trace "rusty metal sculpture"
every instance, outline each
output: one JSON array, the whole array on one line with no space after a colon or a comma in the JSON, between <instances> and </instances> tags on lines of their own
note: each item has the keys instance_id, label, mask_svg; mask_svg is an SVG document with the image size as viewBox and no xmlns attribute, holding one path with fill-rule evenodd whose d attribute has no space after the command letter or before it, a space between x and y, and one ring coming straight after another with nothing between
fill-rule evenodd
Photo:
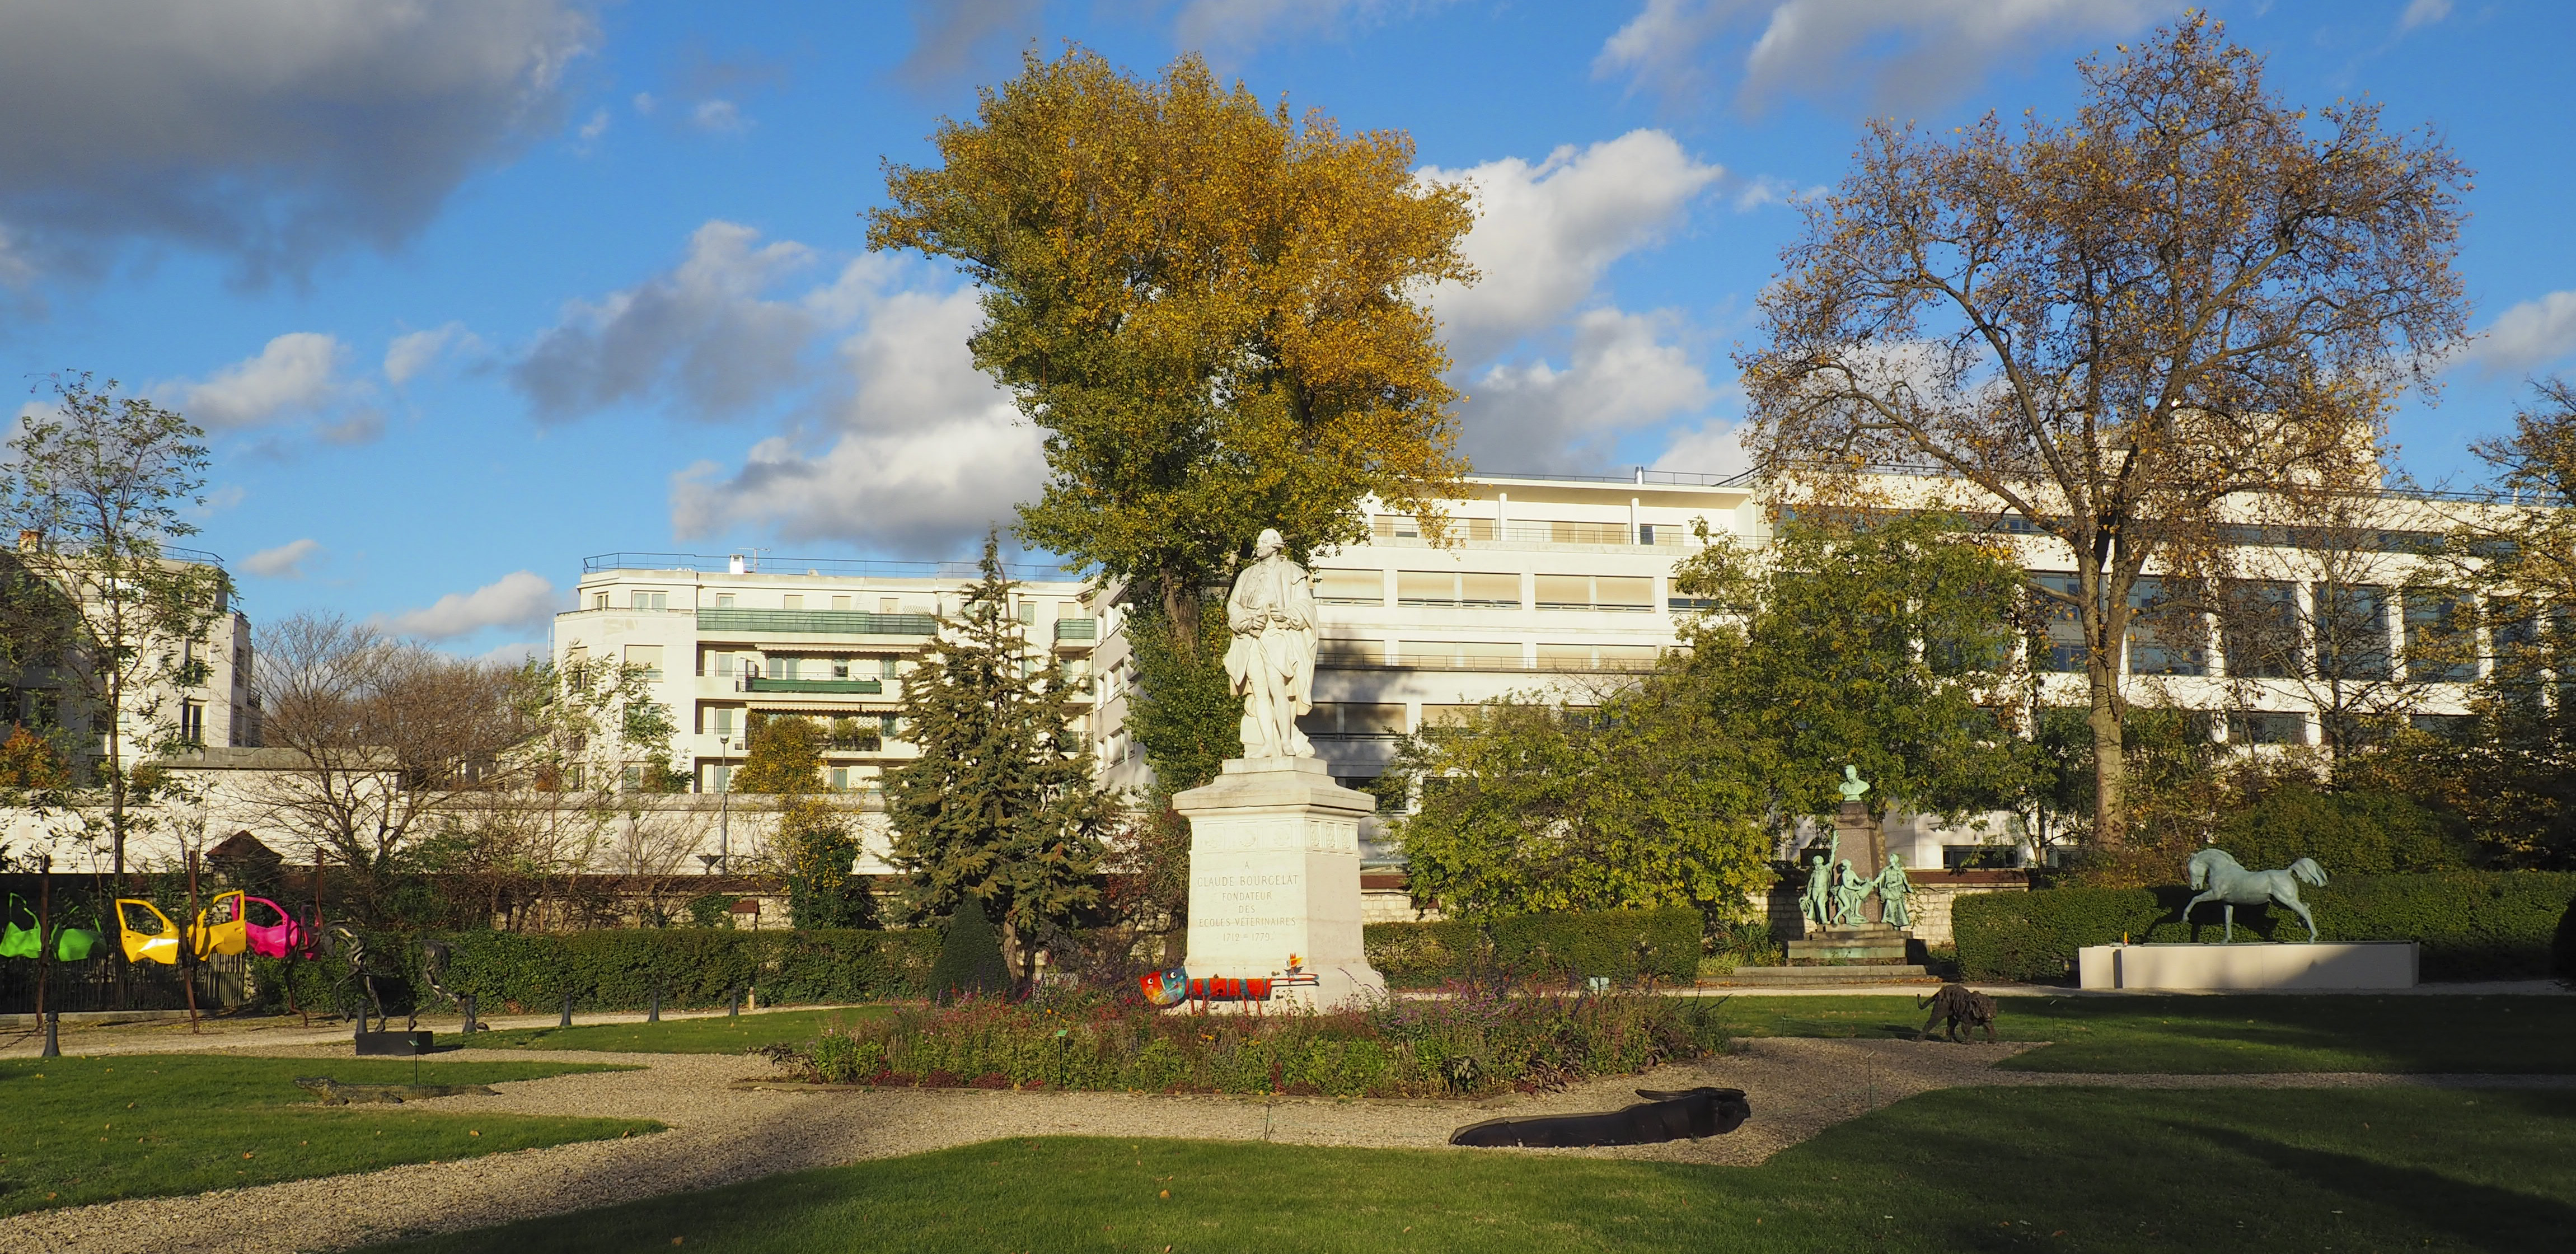
<instances>
[{"instance_id":1,"label":"rusty metal sculpture","mask_svg":"<svg viewBox=\"0 0 2576 1254\"><path fill-rule=\"evenodd\" d=\"M1743 1090L1703 1087L1679 1091L1636 1090L1646 1101L1614 1112L1492 1120L1459 1128L1450 1139L1450 1144L1463 1146L1580 1147L1654 1144L1680 1139L1698 1139L1732 1132L1751 1116Z\"/></svg>"}]
</instances>

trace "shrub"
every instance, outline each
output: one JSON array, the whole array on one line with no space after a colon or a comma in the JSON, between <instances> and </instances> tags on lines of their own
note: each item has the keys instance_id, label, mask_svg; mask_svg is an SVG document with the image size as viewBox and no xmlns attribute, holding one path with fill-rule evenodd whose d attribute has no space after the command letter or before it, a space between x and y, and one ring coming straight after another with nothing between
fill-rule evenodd
<instances>
[{"instance_id":1,"label":"shrub","mask_svg":"<svg viewBox=\"0 0 2576 1254\"><path fill-rule=\"evenodd\" d=\"M2552 934L2576 897L2576 873L2465 872L2343 877L2322 888L2302 888L2301 896L2317 923L2319 941L2416 941L2421 947L2421 975L2428 980L2539 978L2551 972ZM1954 904L1953 921L1962 978L2055 981L2069 976L2080 947L2118 942L2125 933L2134 942L2191 942L2218 940L2223 914L2214 904L2203 906L2187 925L2180 913L2194 893L2180 885L2154 888L2066 888L1963 896ZM2256 939L2304 940L2307 930L2287 911L2268 907L2238 908L2237 930Z\"/></svg>"},{"instance_id":2,"label":"shrub","mask_svg":"<svg viewBox=\"0 0 2576 1254\"><path fill-rule=\"evenodd\" d=\"M1580 912L1513 916L1487 922L1379 923L1365 927L1365 946L1370 963L1396 987L1435 987L1451 981L1501 978L1572 983L1593 976L1607 976L1623 986L1650 981L1687 984L1696 979L1702 948L1702 916L1687 907L1655 910Z\"/></svg>"},{"instance_id":3,"label":"shrub","mask_svg":"<svg viewBox=\"0 0 2576 1254\"><path fill-rule=\"evenodd\" d=\"M1362 1011L1256 1015L1166 1013L1103 997L1056 997L1029 1004L979 998L829 1030L802 1058L804 1073L822 1082L1391 1097L1489 1094L1511 1089L1532 1090L1704 1056L1724 1048L1716 1007L1696 999L1629 996L1488 997L1469 990L1450 998L1382 1003Z\"/></svg>"},{"instance_id":4,"label":"shrub","mask_svg":"<svg viewBox=\"0 0 2576 1254\"><path fill-rule=\"evenodd\" d=\"M736 987L753 989L766 1003L844 1003L923 995L938 937L927 931L760 931L682 928L607 930L561 934L478 932L437 936L451 946L451 963L441 982L454 993L476 995L482 1013L550 1010L570 996L579 1010L643 1010L658 990L667 1008L725 1006ZM280 1001L290 980L299 1004L312 1008L354 1005L344 962L327 957L310 963L253 958L253 978L266 1000ZM422 977L419 942L428 935L385 932L367 935L366 942L400 985L416 988L423 1005L444 1005Z\"/></svg>"},{"instance_id":5,"label":"shrub","mask_svg":"<svg viewBox=\"0 0 2576 1254\"><path fill-rule=\"evenodd\" d=\"M1014 982L999 946L998 935L984 912L979 900L970 894L962 898L950 922L928 981L928 993L943 1004L961 995L991 995L1009 992Z\"/></svg>"},{"instance_id":6,"label":"shrub","mask_svg":"<svg viewBox=\"0 0 2576 1254\"><path fill-rule=\"evenodd\" d=\"M2467 868L2465 849L2439 815L2406 797L2374 790L2323 792L2295 781L2278 786L2249 805L2228 815L2217 827L2215 843L2248 867L2285 867L2298 857L2314 858L2334 876L2436 872Z\"/></svg>"}]
</instances>

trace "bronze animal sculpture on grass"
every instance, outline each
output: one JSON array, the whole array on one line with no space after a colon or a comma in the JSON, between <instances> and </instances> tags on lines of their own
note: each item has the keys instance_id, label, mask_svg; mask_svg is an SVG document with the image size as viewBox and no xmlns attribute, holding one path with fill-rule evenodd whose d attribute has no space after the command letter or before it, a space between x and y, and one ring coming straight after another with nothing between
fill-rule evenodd
<instances>
[{"instance_id":1,"label":"bronze animal sculpture on grass","mask_svg":"<svg viewBox=\"0 0 2576 1254\"><path fill-rule=\"evenodd\" d=\"M1466 1146L1577 1147L1653 1144L1679 1139L1698 1139L1732 1132L1751 1116L1743 1090L1702 1087L1678 1091L1636 1090L1647 1101L1612 1112L1490 1120L1460 1128L1450 1137L1450 1144Z\"/></svg>"},{"instance_id":2,"label":"bronze animal sculpture on grass","mask_svg":"<svg viewBox=\"0 0 2576 1254\"><path fill-rule=\"evenodd\" d=\"M2289 909L2309 929L2308 941L2314 943L2318 934L2313 918L2298 897L2298 884L2322 887L2328 882L2325 871L2311 858L2299 857L2288 868L2255 872L2246 869L2222 849L2204 848L2188 859L2190 887L2199 892L2182 910L2187 922L2194 908L2211 900L2223 903L2225 924L2224 943L2232 943L2233 910L2238 906L2257 906L2273 901Z\"/></svg>"},{"instance_id":3,"label":"bronze animal sculpture on grass","mask_svg":"<svg viewBox=\"0 0 2576 1254\"><path fill-rule=\"evenodd\" d=\"M293 1080L296 1085L315 1095L319 1103L328 1106L374 1103L400 1104L412 1100L464 1095L498 1095L497 1091L485 1085L383 1084L344 1083L328 1077L300 1077Z\"/></svg>"},{"instance_id":4,"label":"bronze animal sculpture on grass","mask_svg":"<svg viewBox=\"0 0 2576 1254\"><path fill-rule=\"evenodd\" d=\"M1967 1043L1960 1030L1964 1026L1972 1030L1982 1027L1989 1042L1997 1040L1993 1027L1998 1005L1991 995L1977 992L1959 984L1946 984L1932 995L1917 998L1917 1008L1932 1007L1932 1014L1918 1034L1918 1039L1933 1039L1933 1026L1947 1018L1946 1036L1953 1042Z\"/></svg>"}]
</instances>

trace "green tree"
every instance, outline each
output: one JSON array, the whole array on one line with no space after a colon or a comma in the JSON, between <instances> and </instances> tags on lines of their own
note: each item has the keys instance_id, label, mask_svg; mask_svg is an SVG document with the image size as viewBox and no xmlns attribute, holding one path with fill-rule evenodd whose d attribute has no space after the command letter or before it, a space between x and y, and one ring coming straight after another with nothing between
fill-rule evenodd
<instances>
[{"instance_id":1,"label":"green tree","mask_svg":"<svg viewBox=\"0 0 2576 1254\"><path fill-rule=\"evenodd\" d=\"M212 650L230 643L209 638L233 594L229 575L216 565L174 558L165 547L198 532L183 511L201 504L208 454L200 427L144 398L118 395L117 380L97 386L87 371L53 376L51 404L30 409L9 446L16 460L3 511L20 536L10 596L12 620L27 616L50 631L24 660L45 665L83 716L85 774L105 801L103 813L83 819L110 847L114 874L123 876L128 837L147 821L133 811L157 782L138 765L184 748L186 691L205 684Z\"/></svg>"},{"instance_id":2,"label":"green tree","mask_svg":"<svg viewBox=\"0 0 2576 1254\"><path fill-rule=\"evenodd\" d=\"M1164 796L1203 785L1215 779L1226 759L1241 756L1240 722L1243 699L1234 693L1222 662L1229 636L1221 606L1198 617L1198 641L1186 645L1176 637L1177 627L1153 602L1133 606L1126 630L1138 676L1137 690L1131 697L1126 727L1144 752Z\"/></svg>"},{"instance_id":3,"label":"green tree","mask_svg":"<svg viewBox=\"0 0 2576 1254\"><path fill-rule=\"evenodd\" d=\"M1064 681L1044 642L1030 642L1012 609L1014 584L1003 576L996 537L987 535L979 579L904 681L900 733L919 753L886 776L887 810L895 832L892 861L910 878L910 910L916 920L952 915L969 898L993 914L1015 943L1021 979L1034 977L1037 938L1045 927L1064 925L1099 903L1103 838L1117 807L1094 783L1074 685Z\"/></svg>"},{"instance_id":4,"label":"green tree","mask_svg":"<svg viewBox=\"0 0 2576 1254\"><path fill-rule=\"evenodd\" d=\"M981 94L973 122L946 122L933 134L939 165L886 167L889 205L870 213L870 246L913 249L956 262L980 285L985 322L971 341L976 362L1012 392L1027 419L1043 431L1050 476L1041 500L1021 506L1018 532L1029 542L1123 583L1159 607L1180 651L1196 649L1202 586L1221 576L1264 527L1278 527L1294 554L1365 537L1361 499L1374 496L1439 528L1435 501L1455 492L1449 363L1422 295L1433 283L1474 281L1459 246L1473 219L1467 191L1417 182L1410 137L1393 130L1346 136L1320 111L1298 120L1240 87L1224 90L1194 53L1176 60L1155 81L1137 80L1078 47L1049 63L1031 53L1018 78Z\"/></svg>"},{"instance_id":5,"label":"green tree","mask_svg":"<svg viewBox=\"0 0 2576 1254\"><path fill-rule=\"evenodd\" d=\"M1713 920L1738 920L1745 915L1745 894L1771 883L1769 834L1755 764L1728 735L1715 711L1679 673L1667 672L1608 695L1596 709L1568 709L1533 698L1503 698L1478 706L1456 725L1428 727L1401 743L1379 787L1391 800L1418 791L1418 810L1389 819L1389 832L1404 852L1413 896L1455 916L1474 919L1552 911L1691 905Z\"/></svg>"},{"instance_id":6,"label":"green tree","mask_svg":"<svg viewBox=\"0 0 2576 1254\"><path fill-rule=\"evenodd\" d=\"M2222 575L2231 549L2231 501L2377 486L2376 442L2392 399L2443 360L2465 331L2464 285L2454 266L2468 172L2435 135L2390 134L2366 100L2307 113L2266 89L2260 58L2195 16L2109 58L2080 63L2085 99L2072 121L2029 120L2015 137L1994 117L1941 137L1890 121L1873 123L1848 176L1806 206L1804 235L1783 253L1784 274L1760 296L1760 344L1740 356L1758 462L1789 497L1855 504L1886 487L1872 468L1922 466L1950 478L1913 487L1962 493L1961 508L2006 515L2060 546L2072 580L2035 589L2080 625L2096 774L2092 839L2117 845L2125 828L2122 664L2142 579Z\"/></svg>"},{"instance_id":7,"label":"green tree","mask_svg":"<svg viewBox=\"0 0 2576 1254\"><path fill-rule=\"evenodd\" d=\"M970 894L958 900L927 983L933 1000L944 1005L962 996L991 996L1009 993L1013 977L999 945L999 939L980 902Z\"/></svg>"},{"instance_id":8,"label":"green tree","mask_svg":"<svg viewBox=\"0 0 2576 1254\"><path fill-rule=\"evenodd\" d=\"M2021 572L1990 539L1963 531L1955 517L1921 514L1829 522L1786 520L1759 554L1719 537L1675 568L1675 591L1715 605L1686 625L1683 673L1730 735L1759 753L1769 806L1784 814L1826 816L1835 812L1841 768L1852 764L1874 788L1867 796L1875 812L1899 802L1921 811L1958 816L2010 806L2029 780L2028 749L2013 727L2028 686L2012 649L2023 597Z\"/></svg>"},{"instance_id":9,"label":"green tree","mask_svg":"<svg viewBox=\"0 0 2576 1254\"><path fill-rule=\"evenodd\" d=\"M782 813L776 841L786 872L791 922L796 929L869 927L875 921L872 903L864 881L852 871L861 849L842 814L820 797L806 796L792 799Z\"/></svg>"},{"instance_id":10,"label":"green tree","mask_svg":"<svg viewBox=\"0 0 2576 1254\"><path fill-rule=\"evenodd\" d=\"M747 727L748 751L743 766L731 776L733 791L791 797L814 793L822 788L824 731L810 718L792 715L771 716L754 713Z\"/></svg>"}]
</instances>

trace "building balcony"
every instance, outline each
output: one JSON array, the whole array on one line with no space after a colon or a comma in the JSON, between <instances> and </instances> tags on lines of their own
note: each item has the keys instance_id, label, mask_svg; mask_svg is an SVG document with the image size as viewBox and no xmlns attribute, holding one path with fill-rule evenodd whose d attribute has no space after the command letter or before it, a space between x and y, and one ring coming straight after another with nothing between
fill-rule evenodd
<instances>
[{"instance_id":1,"label":"building balcony","mask_svg":"<svg viewBox=\"0 0 2576 1254\"><path fill-rule=\"evenodd\" d=\"M1054 625L1054 640L1060 645L1074 643L1087 644L1098 640L1099 622L1094 618L1057 619Z\"/></svg>"},{"instance_id":2,"label":"building balcony","mask_svg":"<svg viewBox=\"0 0 2576 1254\"><path fill-rule=\"evenodd\" d=\"M700 608L696 613L699 633L868 635L928 637L938 634L938 620L934 615L823 610L773 610L729 608Z\"/></svg>"},{"instance_id":3,"label":"building balcony","mask_svg":"<svg viewBox=\"0 0 2576 1254\"><path fill-rule=\"evenodd\" d=\"M786 679L744 675L736 680L734 691L751 693L790 693L874 695L883 693L883 681L877 678L851 679Z\"/></svg>"}]
</instances>

